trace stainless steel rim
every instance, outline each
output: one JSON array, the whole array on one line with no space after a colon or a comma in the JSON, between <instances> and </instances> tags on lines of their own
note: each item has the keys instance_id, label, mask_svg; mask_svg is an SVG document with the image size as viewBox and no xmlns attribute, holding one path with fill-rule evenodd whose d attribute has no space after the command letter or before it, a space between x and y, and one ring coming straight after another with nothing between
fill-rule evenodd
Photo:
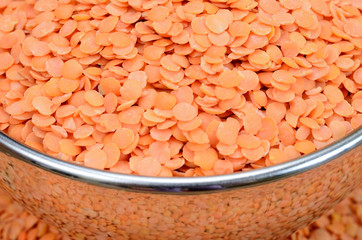
<instances>
[{"instance_id":1,"label":"stainless steel rim","mask_svg":"<svg viewBox=\"0 0 362 240\"><path fill-rule=\"evenodd\" d=\"M59 175L72 179L108 188L121 189L131 191L144 191L156 193L179 194L196 194L248 187L265 184L274 181L296 175L327 163L358 147L362 144L362 127L356 130L344 138L320 150L288 162L273 166L246 172L206 177L197 177L187 178L175 177L171 178L155 177L149 177L121 174L97 170L62 161L33 150L13 140L3 133L0 133L0 150L9 156L17 158L34 166Z\"/></svg>"}]
</instances>

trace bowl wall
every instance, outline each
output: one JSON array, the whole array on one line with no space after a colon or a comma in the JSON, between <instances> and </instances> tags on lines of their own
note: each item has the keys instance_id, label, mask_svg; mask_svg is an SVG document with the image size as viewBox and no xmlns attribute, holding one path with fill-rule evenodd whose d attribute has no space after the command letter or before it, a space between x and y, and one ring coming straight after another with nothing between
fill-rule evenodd
<instances>
[{"instance_id":1,"label":"bowl wall","mask_svg":"<svg viewBox=\"0 0 362 240\"><path fill-rule=\"evenodd\" d=\"M257 186L215 192L189 193L178 193L176 188L174 192L162 193L105 188L54 174L24 162L4 152L0 152L0 187L7 191L28 210L48 223L53 224L66 233L77 239L156 239L188 239L192 240L205 239L282 239L298 229L310 223L335 205L362 182L362 145L328 163L303 173L270 183Z\"/></svg>"}]
</instances>

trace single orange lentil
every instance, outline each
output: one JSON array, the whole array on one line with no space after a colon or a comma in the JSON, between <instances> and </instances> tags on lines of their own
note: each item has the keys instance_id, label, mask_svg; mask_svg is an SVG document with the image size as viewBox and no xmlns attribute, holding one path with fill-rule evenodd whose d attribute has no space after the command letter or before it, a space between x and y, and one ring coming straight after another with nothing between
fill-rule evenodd
<instances>
[{"instance_id":1,"label":"single orange lentil","mask_svg":"<svg viewBox=\"0 0 362 240\"><path fill-rule=\"evenodd\" d=\"M155 99L155 107L164 110L170 110L176 105L176 101L177 101L175 96L171 94L164 92L158 92Z\"/></svg>"},{"instance_id":2,"label":"single orange lentil","mask_svg":"<svg viewBox=\"0 0 362 240\"><path fill-rule=\"evenodd\" d=\"M333 110L339 115L344 117L348 117L354 114L354 110L355 111L351 105L345 100L342 101L336 105L336 106Z\"/></svg>"},{"instance_id":3,"label":"single orange lentil","mask_svg":"<svg viewBox=\"0 0 362 240\"><path fill-rule=\"evenodd\" d=\"M270 56L264 51L260 50L256 50L248 56L248 59L251 64L262 65L263 65L267 64L270 60Z\"/></svg>"},{"instance_id":4,"label":"single orange lentil","mask_svg":"<svg viewBox=\"0 0 362 240\"><path fill-rule=\"evenodd\" d=\"M220 86L216 86L215 89L215 95L218 99L223 100L232 99L237 93L236 89L234 88L225 88Z\"/></svg>"},{"instance_id":5,"label":"single orange lentil","mask_svg":"<svg viewBox=\"0 0 362 240\"><path fill-rule=\"evenodd\" d=\"M102 79L101 80L99 86L101 90L104 94L113 93L119 95L120 88L121 86L120 81L112 77L107 77Z\"/></svg>"},{"instance_id":6,"label":"single orange lentil","mask_svg":"<svg viewBox=\"0 0 362 240\"><path fill-rule=\"evenodd\" d=\"M249 24L245 22L239 21L235 21L230 25L229 30L229 31L232 37L244 37L248 36L251 30L251 28Z\"/></svg>"},{"instance_id":7,"label":"single orange lentil","mask_svg":"<svg viewBox=\"0 0 362 240\"><path fill-rule=\"evenodd\" d=\"M204 3L200 1L195 1L191 2L188 2L188 3L184 5L184 10L189 13L195 14L199 14L203 12L204 8Z\"/></svg>"},{"instance_id":8,"label":"single orange lentil","mask_svg":"<svg viewBox=\"0 0 362 240\"><path fill-rule=\"evenodd\" d=\"M217 14L212 14L214 15L208 15L205 20L205 23L208 29L213 32L216 33L221 33L225 31L228 27L228 24L226 20L221 16Z\"/></svg>"},{"instance_id":9,"label":"single orange lentil","mask_svg":"<svg viewBox=\"0 0 362 240\"><path fill-rule=\"evenodd\" d=\"M59 141L60 150L61 152L67 155L71 156L75 156L81 153L81 147L74 145L74 141L70 139L63 139Z\"/></svg>"},{"instance_id":10,"label":"single orange lentil","mask_svg":"<svg viewBox=\"0 0 362 240\"><path fill-rule=\"evenodd\" d=\"M279 123L285 116L287 111L286 107L284 103L274 102L275 103L270 103L267 107L265 112L267 117L273 118L275 122Z\"/></svg>"},{"instance_id":11,"label":"single orange lentil","mask_svg":"<svg viewBox=\"0 0 362 240\"><path fill-rule=\"evenodd\" d=\"M244 70L240 72L239 71L239 75L243 76L242 80L238 86L237 87L241 90L245 92L253 90L256 88L259 82L259 78L257 74L254 72L250 70Z\"/></svg>"},{"instance_id":12,"label":"single orange lentil","mask_svg":"<svg viewBox=\"0 0 362 240\"><path fill-rule=\"evenodd\" d=\"M67 20L61 28L60 27L59 34L61 36L66 37L70 35L76 30L77 26L77 21L70 19L71 20Z\"/></svg>"},{"instance_id":13,"label":"single orange lentil","mask_svg":"<svg viewBox=\"0 0 362 240\"><path fill-rule=\"evenodd\" d=\"M71 18L72 15L74 10L74 5L70 4L65 4L57 7L54 12L55 16L56 17L60 19L66 20L70 18Z\"/></svg>"},{"instance_id":14,"label":"single orange lentil","mask_svg":"<svg viewBox=\"0 0 362 240\"><path fill-rule=\"evenodd\" d=\"M190 131L187 135L190 139L190 141L199 144L205 144L209 143L208 135L201 129L200 128L196 128L196 129Z\"/></svg>"},{"instance_id":15,"label":"single orange lentil","mask_svg":"<svg viewBox=\"0 0 362 240\"><path fill-rule=\"evenodd\" d=\"M295 136L295 130L285 121L286 122L282 122L278 127L279 134L278 135L278 136L281 142L282 143L288 146L291 145L295 144L296 139Z\"/></svg>"},{"instance_id":16,"label":"single orange lentil","mask_svg":"<svg viewBox=\"0 0 362 240\"><path fill-rule=\"evenodd\" d=\"M53 102L48 98L43 96L38 96L34 98L33 97L32 104L36 110L37 109L39 112L40 113L44 115L51 115L53 112L51 108L53 106Z\"/></svg>"},{"instance_id":17,"label":"single orange lentil","mask_svg":"<svg viewBox=\"0 0 362 240\"><path fill-rule=\"evenodd\" d=\"M58 82L58 89L63 93L71 93L75 91L79 86L81 81L73 79L61 78Z\"/></svg>"},{"instance_id":18,"label":"single orange lentil","mask_svg":"<svg viewBox=\"0 0 362 240\"><path fill-rule=\"evenodd\" d=\"M362 68L359 68L354 72L353 77L354 81L359 84L362 84Z\"/></svg>"},{"instance_id":19,"label":"single orange lentil","mask_svg":"<svg viewBox=\"0 0 362 240\"><path fill-rule=\"evenodd\" d=\"M172 110L174 116L177 120L184 121L190 121L196 117L198 112L198 111L194 106L190 104L185 102L182 102L175 105Z\"/></svg>"},{"instance_id":20,"label":"single orange lentil","mask_svg":"<svg viewBox=\"0 0 362 240\"><path fill-rule=\"evenodd\" d=\"M42 22L34 28L33 27L32 34L33 36L37 38L41 38L46 36L54 31L56 26L55 23L54 23L50 21L46 21Z\"/></svg>"},{"instance_id":21,"label":"single orange lentil","mask_svg":"<svg viewBox=\"0 0 362 240\"><path fill-rule=\"evenodd\" d=\"M301 27L306 28L306 29L313 28L317 22L318 21L317 18L313 12L311 12L301 9L297 9L292 12L293 17L294 17L297 24L298 25Z\"/></svg>"},{"instance_id":22,"label":"single orange lentil","mask_svg":"<svg viewBox=\"0 0 362 240\"><path fill-rule=\"evenodd\" d=\"M228 160L217 160L214 165L214 166L213 170L215 174L219 175L224 174L228 174L233 173L234 169L233 168L233 163Z\"/></svg>"},{"instance_id":23,"label":"single orange lentil","mask_svg":"<svg viewBox=\"0 0 362 240\"><path fill-rule=\"evenodd\" d=\"M224 87L234 87L239 86L243 79L244 79L242 74L239 72L235 71L225 70L220 74L219 79L220 85Z\"/></svg>"},{"instance_id":24,"label":"single orange lentil","mask_svg":"<svg viewBox=\"0 0 362 240\"><path fill-rule=\"evenodd\" d=\"M100 32L105 33L111 32L116 26L119 20L119 18L117 16L111 15L109 17L103 18L98 27Z\"/></svg>"},{"instance_id":25,"label":"single orange lentil","mask_svg":"<svg viewBox=\"0 0 362 240\"><path fill-rule=\"evenodd\" d=\"M216 135L220 142L221 142L228 145L235 144L237 140L239 129L240 131L240 125L238 121L236 119L232 118L228 118L225 122L220 123L217 129L216 134Z\"/></svg>"},{"instance_id":26,"label":"single orange lentil","mask_svg":"<svg viewBox=\"0 0 362 240\"><path fill-rule=\"evenodd\" d=\"M199 127L202 123L202 121L200 117L195 117L193 120L185 122L181 121L180 120L177 124L180 129L184 131L190 131L195 129Z\"/></svg>"},{"instance_id":27,"label":"single orange lentil","mask_svg":"<svg viewBox=\"0 0 362 240\"><path fill-rule=\"evenodd\" d=\"M14 63L15 62L13 56L11 55L7 52L4 52L0 53L0 70L6 70L11 67Z\"/></svg>"},{"instance_id":28,"label":"single orange lentil","mask_svg":"<svg viewBox=\"0 0 362 240\"><path fill-rule=\"evenodd\" d=\"M204 170L209 170L213 169L215 163L218 159L218 154L216 150L212 148L209 148L203 151L198 151L194 153L194 163L199 166Z\"/></svg>"},{"instance_id":29,"label":"single orange lentil","mask_svg":"<svg viewBox=\"0 0 362 240\"><path fill-rule=\"evenodd\" d=\"M35 10L40 11L51 11L57 8L58 4L59 3L55 0L42 0L35 2L34 7Z\"/></svg>"},{"instance_id":30,"label":"single orange lentil","mask_svg":"<svg viewBox=\"0 0 362 240\"><path fill-rule=\"evenodd\" d=\"M142 87L140 83L138 81L129 79L127 80L126 80L120 90L121 96L126 100L133 100L138 99L141 95L142 91Z\"/></svg>"},{"instance_id":31,"label":"single orange lentil","mask_svg":"<svg viewBox=\"0 0 362 240\"><path fill-rule=\"evenodd\" d=\"M55 118L51 116L47 116L40 114L34 114L32 118L32 123L37 126L42 127L47 127L53 124L56 120Z\"/></svg>"},{"instance_id":32,"label":"single orange lentil","mask_svg":"<svg viewBox=\"0 0 362 240\"><path fill-rule=\"evenodd\" d=\"M109 92L111 93L106 94L104 98L104 106L107 113L111 113L115 111L117 106L118 100L117 101L117 97L113 92Z\"/></svg>"},{"instance_id":33,"label":"single orange lentil","mask_svg":"<svg viewBox=\"0 0 362 240\"><path fill-rule=\"evenodd\" d=\"M302 97L296 96L290 103L290 112L298 116L302 115L306 111L307 107L307 105L305 101Z\"/></svg>"},{"instance_id":34,"label":"single orange lentil","mask_svg":"<svg viewBox=\"0 0 362 240\"><path fill-rule=\"evenodd\" d=\"M142 108L138 106L133 106L129 108L121 111L119 114L119 118L120 122L127 124L135 124L139 123L142 117L144 111L143 108Z\"/></svg>"},{"instance_id":35,"label":"single orange lentil","mask_svg":"<svg viewBox=\"0 0 362 240\"><path fill-rule=\"evenodd\" d=\"M106 113L108 114L102 114L99 118L99 124L103 127L108 131L114 131L121 127L122 125L119 119L117 114L113 113L113 114Z\"/></svg>"},{"instance_id":36,"label":"single orange lentil","mask_svg":"<svg viewBox=\"0 0 362 240\"><path fill-rule=\"evenodd\" d=\"M104 169L107 163L107 154L102 150L96 149L92 149L87 152L84 157L84 165L91 168L100 169Z\"/></svg>"},{"instance_id":37,"label":"single orange lentil","mask_svg":"<svg viewBox=\"0 0 362 240\"><path fill-rule=\"evenodd\" d=\"M116 165L117 163L120 159L121 153L118 147L115 143L111 142L104 145L103 150L106 153L107 157L107 162L104 168L110 168Z\"/></svg>"},{"instance_id":38,"label":"single orange lentil","mask_svg":"<svg viewBox=\"0 0 362 240\"><path fill-rule=\"evenodd\" d=\"M152 21L161 21L165 19L169 14L169 9L167 7L163 6L155 6L157 7L153 7L150 11L147 12L147 18L148 18Z\"/></svg>"},{"instance_id":39,"label":"single orange lentil","mask_svg":"<svg viewBox=\"0 0 362 240\"><path fill-rule=\"evenodd\" d=\"M73 59L66 61L63 66L61 71L63 76L64 77L70 79L75 79L79 78L82 74L83 73L83 69L82 67L77 60Z\"/></svg>"},{"instance_id":40,"label":"single orange lentil","mask_svg":"<svg viewBox=\"0 0 362 240\"><path fill-rule=\"evenodd\" d=\"M164 53L165 49L165 47L161 47L152 45L151 46L145 47L144 52L144 57L147 59L151 60L155 60L160 59L161 55Z\"/></svg>"},{"instance_id":41,"label":"single orange lentil","mask_svg":"<svg viewBox=\"0 0 362 240\"><path fill-rule=\"evenodd\" d=\"M191 23L191 27L194 33L199 34L207 34L209 31L207 27L206 28L205 17L197 17L193 19Z\"/></svg>"},{"instance_id":42,"label":"single orange lentil","mask_svg":"<svg viewBox=\"0 0 362 240\"><path fill-rule=\"evenodd\" d=\"M253 162L257 161L263 157L264 155L265 150L264 149L262 146L260 146L256 148L249 148L251 149L244 148L243 147L241 151L243 155L243 156L247 158L248 159Z\"/></svg>"},{"instance_id":43,"label":"single orange lentil","mask_svg":"<svg viewBox=\"0 0 362 240\"><path fill-rule=\"evenodd\" d=\"M261 144L261 140L257 137L253 135L249 134L241 133L243 134L238 135L237 139L237 143L240 147L245 148L256 148L260 146Z\"/></svg>"},{"instance_id":44,"label":"single orange lentil","mask_svg":"<svg viewBox=\"0 0 362 240\"><path fill-rule=\"evenodd\" d=\"M344 97L342 92L338 87L331 85L327 85L324 89L323 93L327 96L328 100L332 103L338 103L342 101L343 101Z\"/></svg>"},{"instance_id":45,"label":"single orange lentil","mask_svg":"<svg viewBox=\"0 0 362 240\"><path fill-rule=\"evenodd\" d=\"M332 137L332 131L326 126L322 126L318 129L314 129L312 130L312 134L315 139L319 141L326 141Z\"/></svg>"},{"instance_id":46,"label":"single orange lentil","mask_svg":"<svg viewBox=\"0 0 362 240\"><path fill-rule=\"evenodd\" d=\"M161 165L155 158L151 157L146 157L139 160L139 161L136 166L136 172L141 175L148 176L157 176L161 171Z\"/></svg>"},{"instance_id":47,"label":"single orange lentil","mask_svg":"<svg viewBox=\"0 0 362 240\"><path fill-rule=\"evenodd\" d=\"M150 130L150 134L152 138L158 141L168 141L170 138L172 134L172 131L169 129L161 129L163 130L154 127Z\"/></svg>"},{"instance_id":48,"label":"single orange lentil","mask_svg":"<svg viewBox=\"0 0 362 240\"><path fill-rule=\"evenodd\" d=\"M308 127L312 129L319 129L320 127L317 121L311 118L307 117L301 117L299 120L301 123Z\"/></svg>"},{"instance_id":49,"label":"single orange lentil","mask_svg":"<svg viewBox=\"0 0 362 240\"><path fill-rule=\"evenodd\" d=\"M115 142L120 149L124 149L128 147L133 141L135 137L135 136L132 130L128 128L119 128L112 137L113 142Z\"/></svg>"},{"instance_id":50,"label":"single orange lentil","mask_svg":"<svg viewBox=\"0 0 362 240\"><path fill-rule=\"evenodd\" d=\"M305 154L313 152L315 150L315 146L314 146L313 142L312 142L308 140L303 140L301 141L297 141L295 145L295 149L300 152Z\"/></svg>"},{"instance_id":51,"label":"single orange lentil","mask_svg":"<svg viewBox=\"0 0 362 240\"><path fill-rule=\"evenodd\" d=\"M76 112L77 108L76 108L72 105L65 105L61 106L56 110L55 115L56 118L62 118L67 117L72 115Z\"/></svg>"},{"instance_id":52,"label":"single orange lentil","mask_svg":"<svg viewBox=\"0 0 362 240\"><path fill-rule=\"evenodd\" d=\"M249 112L245 117L243 121L245 132L251 134L256 134L261 128L262 130L262 120L260 116L256 113L252 112Z\"/></svg>"},{"instance_id":53,"label":"single orange lentil","mask_svg":"<svg viewBox=\"0 0 362 240\"><path fill-rule=\"evenodd\" d=\"M270 26L261 22L255 21L251 23L250 22L251 31L256 34L259 35L266 35L272 32L273 28Z\"/></svg>"},{"instance_id":54,"label":"single orange lentil","mask_svg":"<svg viewBox=\"0 0 362 240\"><path fill-rule=\"evenodd\" d=\"M92 126L88 125L83 125L79 127L74 131L73 136L76 139L83 139L88 137L93 133L94 129Z\"/></svg>"},{"instance_id":55,"label":"single orange lentil","mask_svg":"<svg viewBox=\"0 0 362 240\"><path fill-rule=\"evenodd\" d=\"M61 77L62 75L62 68L64 64L64 63L61 58L57 57L49 59L45 62L45 68L50 75L54 77Z\"/></svg>"},{"instance_id":56,"label":"single orange lentil","mask_svg":"<svg viewBox=\"0 0 362 240\"><path fill-rule=\"evenodd\" d=\"M122 48L125 47L129 46L131 44L131 40L129 36L125 33L119 32L114 32L109 35L109 40L114 46Z\"/></svg>"},{"instance_id":57,"label":"single orange lentil","mask_svg":"<svg viewBox=\"0 0 362 240\"><path fill-rule=\"evenodd\" d=\"M289 72L285 70L278 70L274 72L272 76L274 80L280 83L288 84L292 84L296 82L296 78Z\"/></svg>"},{"instance_id":58,"label":"single orange lentil","mask_svg":"<svg viewBox=\"0 0 362 240\"><path fill-rule=\"evenodd\" d=\"M288 160L288 158L285 152L282 150L274 148L271 148L269 152L269 161L270 159L271 163L276 164L284 162Z\"/></svg>"},{"instance_id":59,"label":"single orange lentil","mask_svg":"<svg viewBox=\"0 0 362 240\"><path fill-rule=\"evenodd\" d=\"M37 56L44 56L50 53L49 45L46 42L37 40L34 38L30 38L30 40L28 44L29 50L30 51L32 55Z\"/></svg>"},{"instance_id":60,"label":"single orange lentil","mask_svg":"<svg viewBox=\"0 0 362 240\"><path fill-rule=\"evenodd\" d=\"M90 91L86 91L84 95L85 100L91 105L97 107L102 106L104 103L104 99L102 95L98 92L94 90L88 90Z\"/></svg>"}]
</instances>

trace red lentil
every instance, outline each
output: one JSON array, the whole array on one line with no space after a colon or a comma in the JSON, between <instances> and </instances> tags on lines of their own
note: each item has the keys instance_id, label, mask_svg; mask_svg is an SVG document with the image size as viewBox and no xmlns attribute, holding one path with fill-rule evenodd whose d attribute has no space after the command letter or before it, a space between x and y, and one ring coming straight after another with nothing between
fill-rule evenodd
<instances>
[{"instance_id":1,"label":"red lentil","mask_svg":"<svg viewBox=\"0 0 362 240\"><path fill-rule=\"evenodd\" d=\"M361 125L362 102L361 37L361 4L354 0L348 0L331 4L324 0L313 1L289 0L265 0L223 3L201 1L156 3L127 1L120 3L105 1L101 4L49 0L14 2L9 6L4 5L0 10L0 72L3 76L0 86L1 99L0 116L3 131L15 139L41 151L68 161L78 161L90 167L137 174L166 176L222 174L279 163L310 152L340 138ZM243 157L247 159L240 165L237 160Z\"/></svg>"}]
</instances>

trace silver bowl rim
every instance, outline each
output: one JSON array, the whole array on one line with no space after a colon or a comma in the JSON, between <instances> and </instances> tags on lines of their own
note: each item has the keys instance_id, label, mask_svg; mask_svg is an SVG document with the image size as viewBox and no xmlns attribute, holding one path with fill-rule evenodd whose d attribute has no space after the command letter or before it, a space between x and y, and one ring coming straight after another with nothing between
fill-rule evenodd
<instances>
[{"instance_id":1,"label":"silver bowl rim","mask_svg":"<svg viewBox=\"0 0 362 240\"><path fill-rule=\"evenodd\" d=\"M223 175L196 177L153 177L123 174L93 169L54 158L46 155L30 148L12 139L0 131L0 151L10 157L14 157L30 164L34 166L67 178L107 188L120 189L135 192L143 192L175 194L197 194L209 192L216 192L238 188L242 188L265 184L299 174L318 167L331 161L357 148L362 145L362 126L342 139L333 143L322 149L287 162L276 165L250 171Z\"/></svg>"}]
</instances>

